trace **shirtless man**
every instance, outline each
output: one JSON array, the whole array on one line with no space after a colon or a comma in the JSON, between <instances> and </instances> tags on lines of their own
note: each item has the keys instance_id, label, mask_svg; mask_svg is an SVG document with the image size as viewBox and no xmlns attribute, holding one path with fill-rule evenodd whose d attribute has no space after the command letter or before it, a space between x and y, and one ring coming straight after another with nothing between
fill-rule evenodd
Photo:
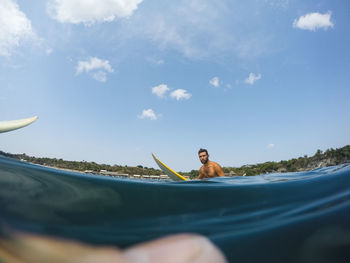
<instances>
[{"instance_id":1,"label":"shirtless man","mask_svg":"<svg viewBox=\"0 0 350 263\"><path fill-rule=\"evenodd\" d=\"M221 177L225 176L221 167L218 163L211 161L209 161L209 155L206 149L200 149L198 153L199 158L202 164L203 164L199 171L199 175L198 175L197 179L209 178L216 177Z\"/></svg>"}]
</instances>

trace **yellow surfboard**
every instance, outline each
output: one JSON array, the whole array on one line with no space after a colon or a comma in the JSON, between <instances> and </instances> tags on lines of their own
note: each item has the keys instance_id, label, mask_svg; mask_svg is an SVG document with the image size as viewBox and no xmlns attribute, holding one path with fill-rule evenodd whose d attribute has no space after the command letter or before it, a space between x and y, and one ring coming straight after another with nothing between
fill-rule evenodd
<instances>
[{"instance_id":1,"label":"yellow surfboard","mask_svg":"<svg viewBox=\"0 0 350 263\"><path fill-rule=\"evenodd\" d=\"M166 165L161 161L152 153L152 155L155 161L161 170L173 180L178 181L187 181L187 179L181 175L177 173Z\"/></svg>"}]
</instances>

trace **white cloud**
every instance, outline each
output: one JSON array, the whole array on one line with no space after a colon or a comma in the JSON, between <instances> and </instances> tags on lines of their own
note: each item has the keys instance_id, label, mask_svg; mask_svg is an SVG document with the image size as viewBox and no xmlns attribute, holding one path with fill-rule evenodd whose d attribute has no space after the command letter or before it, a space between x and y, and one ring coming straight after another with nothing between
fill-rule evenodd
<instances>
[{"instance_id":1,"label":"white cloud","mask_svg":"<svg viewBox=\"0 0 350 263\"><path fill-rule=\"evenodd\" d=\"M275 147L275 144L268 144L267 147L267 149L271 149Z\"/></svg>"},{"instance_id":2,"label":"white cloud","mask_svg":"<svg viewBox=\"0 0 350 263\"><path fill-rule=\"evenodd\" d=\"M260 11L259 7L266 9L266 4L261 1L254 2L258 7L254 7L255 12L253 18L251 8L247 8L247 1L222 1L200 0L179 0L177 1L167 1L162 7L161 13L157 8L144 8L140 11L140 15L136 15L123 24L123 36L130 38L141 38L151 42L162 50L170 50L178 52L187 58L198 60L203 60L212 59L216 61L221 60L226 60L229 56L242 59L249 58L255 58L263 54L275 53L279 45L280 41L275 41L275 35L266 26L264 13Z\"/></svg>"},{"instance_id":3,"label":"white cloud","mask_svg":"<svg viewBox=\"0 0 350 263\"><path fill-rule=\"evenodd\" d=\"M152 88L152 93L157 95L158 97L163 98L165 93L170 90L167 86L166 84L161 84Z\"/></svg>"},{"instance_id":4,"label":"white cloud","mask_svg":"<svg viewBox=\"0 0 350 263\"><path fill-rule=\"evenodd\" d=\"M131 16L138 6L143 0L50 0L47 6L47 10L50 16L60 22L65 23L71 23L75 24L82 23L88 25L92 24L96 22L112 21L116 18L123 18Z\"/></svg>"},{"instance_id":5,"label":"white cloud","mask_svg":"<svg viewBox=\"0 0 350 263\"><path fill-rule=\"evenodd\" d=\"M265 4L266 3L271 7L276 9L280 9L285 10L289 7L290 3L290 0L265 0Z\"/></svg>"},{"instance_id":6,"label":"white cloud","mask_svg":"<svg viewBox=\"0 0 350 263\"><path fill-rule=\"evenodd\" d=\"M47 55L50 55L53 51L53 49L51 48L46 48L45 52L46 52Z\"/></svg>"},{"instance_id":7,"label":"white cloud","mask_svg":"<svg viewBox=\"0 0 350 263\"><path fill-rule=\"evenodd\" d=\"M159 65L163 65L164 64L164 60L160 59L159 60L155 60L154 63L154 64Z\"/></svg>"},{"instance_id":8,"label":"white cloud","mask_svg":"<svg viewBox=\"0 0 350 263\"><path fill-rule=\"evenodd\" d=\"M153 65L158 66L160 66L162 65L166 62L162 59L159 59L150 57L146 59Z\"/></svg>"},{"instance_id":9,"label":"white cloud","mask_svg":"<svg viewBox=\"0 0 350 263\"><path fill-rule=\"evenodd\" d=\"M77 69L76 70L77 74L84 72L84 71L88 73L88 72L92 71L93 75L92 74L93 78L101 82L105 82L107 79L107 72L111 72L110 73L114 72L114 71L110 64L108 60L102 60L96 57L90 57L89 60L85 61L78 61Z\"/></svg>"},{"instance_id":10,"label":"white cloud","mask_svg":"<svg viewBox=\"0 0 350 263\"><path fill-rule=\"evenodd\" d=\"M218 77L214 77L210 80L209 81L210 85L214 86L215 87L219 87L220 86L220 82Z\"/></svg>"},{"instance_id":11,"label":"white cloud","mask_svg":"<svg viewBox=\"0 0 350 263\"><path fill-rule=\"evenodd\" d=\"M324 14L318 13L309 13L305 15L300 17L299 19L295 19L293 23L293 27L301 29L306 30L314 31L319 28L323 28L325 30L329 28L334 26L334 24L330 21L332 12L329 12Z\"/></svg>"},{"instance_id":12,"label":"white cloud","mask_svg":"<svg viewBox=\"0 0 350 263\"><path fill-rule=\"evenodd\" d=\"M101 82L106 82L107 78L107 76L106 72L102 71L99 71L95 73L94 72L93 77L94 79Z\"/></svg>"},{"instance_id":13,"label":"white cloud","mask_svg":"<svg viewBox=\"0 0 350 263\"><path fill-rule=\"evenodd\" d=\"M88 72L92 70L99 69L104 69L109 72L113 72L114 71L112 67L110 65L108 60L102 60L96 57L90 57L90 60L88 61L79 61L78 64L77 69L77 73L80 73L84 71Z\"/></svg>"},{"instance_id":14,"label":"white cloud","mask_svg":"<svg viewBox=\"0 0 350 263\"><path fill-rule=\"evenodd\" d=\"M162 14L157 13L152 20L146 22L144 34L155 42L161 48L168 48L176 50L180 52L186 57L200 59L210 56L219 51L227 50L230 42L232 45L233 37L223 27L222 15L224 11L222 5L211 4L209 1L189 1L185 0L175 4L174 7L172 3Z\"/></svg>"},{"instance_id":15,"label":"white cloud","mask_svg":"<svg viewBox=\"0 0 350 263\"><path fill-rule=\"evenodd\" d=\"M226 89L226 90L231 89L232 89L232 85L231 84L227 84L225 85Z\"/></svg>"},{"instance_id":16,"label":"white cloud","mask_svg":"<svg viewBox=\"0 0 350 263\"><path fill-rule=\"evenodd\" d=\"M143 110L141 115L138 115L138 118L142 119L146 119L147 118L153 120L157 120L159 116L156 115L152 109L146 109L144 110Z\"/></svg>"},{"instance_id":17,"label":"white cloud","mask_svg":"<svg viewBox=\"0 0 350 263\"><path fill-rule=\"evenodd\" d=\"M0 56L10 56L14 48L20 46L24 40L35 40L36 36L32 28L31 22L26 16L19 8L18 4L14 1L10 0L0 0Z\"/></svg>"},{"instance_id":18,"label":"white cloud","mask_svg":"<svg viewBox=\"0 0 350 263\"><path fill-rule=\"evenodd\" d=\"M170 93L170 97L171 97L177 100L185 99L188 100L192 95L187 92L186 90L182 89L179 89L175 90ZM165 94L166 93L171 89L165 84L161 84L152 88L152 93L157 95L158 97L163 98Z\"/></svg>"},{"instance_id":19,"label":"white cloud","mask_svg":"<svg viewBox=\"0 0 350 263\"><path fill-rule=\"evenodd\" d=\"M186 90L182 89L178 89L174 91L170 94L171 97L177 99L175 100L185 99L189 99L192 95L187 92Z\"/></svg>"},{"instance_id":20,"label":"white cloud","mask_svg":"<svg viewBox=\"0 0 350 263\"><path fill-rule=\"evenodd\" d=\"M254 73L250 73L248 77L246 78L244 82L248 84L253 85L257 80L261 79L262 75L261 74L255 75Z\"/></svg>"}]
</instances>

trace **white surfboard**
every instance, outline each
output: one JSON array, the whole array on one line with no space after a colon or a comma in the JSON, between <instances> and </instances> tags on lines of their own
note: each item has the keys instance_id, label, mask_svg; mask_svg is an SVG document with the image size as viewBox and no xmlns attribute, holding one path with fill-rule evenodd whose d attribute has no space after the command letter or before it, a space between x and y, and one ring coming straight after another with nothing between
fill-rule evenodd
<instances>
[{"instance_id":1,"label":"white surfboard","mask_svg":"<svg viewBox=\"0 0 350 263\"><path fill-rule=\"evenodd\" d=\"M5 121L0 121L0 133L7 132L21 128L22 128L29 125L38 119L38 117L36 116L34 117L17 120Z\"/></svg>"},{"instance_id":2,"label":"white surfboard","mask_svg":"<svg viewBox=\"0 0 350 263\"><path fill-rule=\"evenodd\" d=\"M161 161L153 154L152 155L155 161L162 171L167 175L173 180L178 181L186 181L187 179L170 168Z\"/></svg>"}]
</instances>

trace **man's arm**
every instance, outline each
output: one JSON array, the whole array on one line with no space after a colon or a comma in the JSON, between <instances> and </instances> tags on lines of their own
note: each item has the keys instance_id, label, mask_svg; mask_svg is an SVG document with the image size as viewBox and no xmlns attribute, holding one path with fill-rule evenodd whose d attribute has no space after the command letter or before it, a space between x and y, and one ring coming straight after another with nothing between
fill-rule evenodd
<instances>
[{"instance_id":1,"label":"man's arm","mask_svg":"<svg viewBox=\"0 0 350 263\"><path fill-rule=\"evenodd\" d=\"M204 178L204 175L202 167L199 169L199 174L197 178L197 179L201 179Z\"/></svg>"},{"instance_id":2,"label":"man's arm","mask_svg":"<svg viewBox=\"0 0 350 263\"><path fill-rule=\"evenodd\" d=\"M216 168L214 168L218 177L224 177L225 175L220 165L216 163L214 167Z\"/></svg>"}]
</instances>

